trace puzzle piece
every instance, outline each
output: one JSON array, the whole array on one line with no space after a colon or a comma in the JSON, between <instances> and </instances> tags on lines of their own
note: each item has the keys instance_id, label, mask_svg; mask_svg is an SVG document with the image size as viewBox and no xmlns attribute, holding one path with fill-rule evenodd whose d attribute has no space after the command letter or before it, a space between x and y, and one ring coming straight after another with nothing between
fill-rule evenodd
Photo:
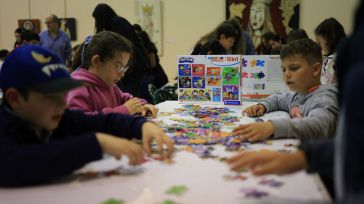
<instances>
[{"instance_id":1,"label":"puzzle piece","mask_svg":"<svg viewBox=\"0 0 364 204\"><path fill-rule=\"evenodd\" d=\"M101 203L102 204L124 204L124 201L122 200L116 199L110 198L112 199L109 199Z\"/></svg>"},{"instance_id":2,"label":"puzzle piece","mask_svg":"<svg viewBox=\"0 0 364 204\"><path fill-rule=\"evenodd\" d=\"M179 196L183 194L187 191L187 187L184 185L175 185L177 186L173 186L165 192L168 194L170 194L174 195Z\"/></svg>"},{"instance_id":3,"label":"puzzle piece","mask_svg":"<svg viewBox=\"0 0 364 204\"><path fill-rule=\"evenodd\" d=\"M240 150L240 146L242 146L238 143L229 143L225 145L227 146L226 147L225 150L228 151L239 151Z\"/></svg>"},{"instance_id":4,"label":"puzzle piece","mask_svg":"<svg viewBox=\"0 0 364 204\"><path fill-rule=\"evenodd\" d=\"M171 200L166 200L161 203L162 204L180 204L176 202Z\"/></svg>"},{"instance_id":5,"label":"puzzle piece","mask_svg":"<svg viewBox=\"0 0 364 204\"><path fill-rule=\"evenodd\" d=\"M255 118L255 122L264 122L264 120L260 118Z\"/></svg>"},{"instance_id":6,"label":"puzzle piece","mask_svg":"<svg viewBox=\"0 0 364 204\"><path fill-rule=\"evenodd\" d=\"M249 178L239 173L235 173L237 174L232 174L224 175L223 178L228 181L234 181L238 180L243 181Z\"/></svg>"},{"instance_id":7,"label":"puzzle piece","mask_svg":"<svg viewBox=\"0 0 364 204\"><path fill-rule=\"evenodd\" d=\"M242 188L240 191L246 196L244 197L251 198L257 198L257 199L265 197L269 195L268 192L262 191L252 188Z\"/></svg>"},{"instance_id":8,"label":"puzzle piece","mask_svg":"<svg viewBox=\"0 0 364 204\"><path fill-rule=\"evenodd\" d=\"M272 145L273 143L273 141L271 140L263 140L257 143L261 144Z\"/></svg>"},{"instance_id":9,"label":"puzzle piece","mask_svg":"<svg viewBox=\"0 0 364 204\"><path fill-rule=\"evenodd\" d=\"M284 144L284 147L295 147L297 145L290 143L286 144Z\"/></svg>"},{"instance_id":10,"label":"puzzle piece","mask_svg":"<svg viewBox=\"0 0 364 204\"><path fill-rule=\"evenodd\" d=\"M277 188L283 186L284 184L283 182L277 181L273 179L269 179L263 178L263 179L259 181L259 184L263 185L267 185L268 186Z\"/></svg>"}]
</instances>

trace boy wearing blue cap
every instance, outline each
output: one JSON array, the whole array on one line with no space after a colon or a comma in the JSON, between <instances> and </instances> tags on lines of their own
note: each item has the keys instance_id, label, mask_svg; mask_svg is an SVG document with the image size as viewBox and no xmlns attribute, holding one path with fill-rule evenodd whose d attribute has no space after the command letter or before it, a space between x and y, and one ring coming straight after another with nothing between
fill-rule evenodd
<instances>
[{"instance_id":1,"label":"boy wearing blue cap","mask_svg":"<svg viewBox=\"0 0 364 204\"><path fill-rule=\"evenodd\" d=\"M173 143L156 124L147 121L143 118L117 114L86 116L81 112L66 110L65 96L68 91L83 84L79 81L72 79L58 57L46 49L38 46L24 46L13 51L5 60L0 75L0 84L4 95L3 102L0 107L0 186L15 186L36 184L49 181L71 173L89 162L101 159L104 153L109 154L119 159L124 155L128 157L130 165L139 165L144 161L142 148L128 139L142 139L144 150L150 154L150 144L153 140L157 140L159 151L162 157L170 157L173 151ZM163 145L167 146L168 151L167 155L163 155Z\"/></svg>"}]
</instances>

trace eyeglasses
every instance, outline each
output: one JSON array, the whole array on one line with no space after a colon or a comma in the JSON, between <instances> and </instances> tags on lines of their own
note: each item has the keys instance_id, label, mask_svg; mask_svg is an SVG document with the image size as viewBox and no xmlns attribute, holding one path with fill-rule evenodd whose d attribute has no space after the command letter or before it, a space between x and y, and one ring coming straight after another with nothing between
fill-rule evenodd
<instances>
[{"instance_id":1,"label":"eyeglasses","mask_svg":"<svg viewBox=\"0 0 364 204\"><path fill-rule=\"evenodd\" d=\"M128 65L124 66L116 66L115 69L117 72L123 72L124 73L128 71L129 67Z\"/></svg>"}]
</instances>

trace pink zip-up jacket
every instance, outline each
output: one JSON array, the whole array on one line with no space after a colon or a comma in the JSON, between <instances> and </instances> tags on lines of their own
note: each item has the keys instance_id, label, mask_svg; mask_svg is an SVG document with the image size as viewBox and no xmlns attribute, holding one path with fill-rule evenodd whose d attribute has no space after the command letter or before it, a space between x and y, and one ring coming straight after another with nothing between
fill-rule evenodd
<instances>
[{"instance_id":1,"label":"pink zip-up jacket","mask_svg":"<svg viewBox=\"0 0 364 204\"><path fill-rule=\"evenodd\" d=\"M79 68L71 74L74 79L83 80L86 84L86 86L74 89L70 91L67 95L68 108L73 109L79 109L83 110L87 114L98 114L99 112L108 113L115 113L130 114L127 108L123 104L134 96L128 93L123 93L116 85L110 86L105 83L102 79L83 68ZM141 99L143 104L147 103L145 100Z\"/></svg>"}]
</instances>

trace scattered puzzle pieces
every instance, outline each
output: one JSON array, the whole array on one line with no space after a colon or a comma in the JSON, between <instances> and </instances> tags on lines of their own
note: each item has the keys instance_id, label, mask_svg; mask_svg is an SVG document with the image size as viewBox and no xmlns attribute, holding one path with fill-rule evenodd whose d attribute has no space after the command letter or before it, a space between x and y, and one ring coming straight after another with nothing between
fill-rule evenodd
<instances>
[{"instance_id":1,"label":"scattered puzzle pieces","mask_svg":"<svg viewBox=\"0 0 364 204\"><path fill-rule=\"evenodd\" d=\"M175 113L169 112L161 112L157 114L159 115L157 116L170 116L174 114Z\"/></svg>"}]
</instances>

